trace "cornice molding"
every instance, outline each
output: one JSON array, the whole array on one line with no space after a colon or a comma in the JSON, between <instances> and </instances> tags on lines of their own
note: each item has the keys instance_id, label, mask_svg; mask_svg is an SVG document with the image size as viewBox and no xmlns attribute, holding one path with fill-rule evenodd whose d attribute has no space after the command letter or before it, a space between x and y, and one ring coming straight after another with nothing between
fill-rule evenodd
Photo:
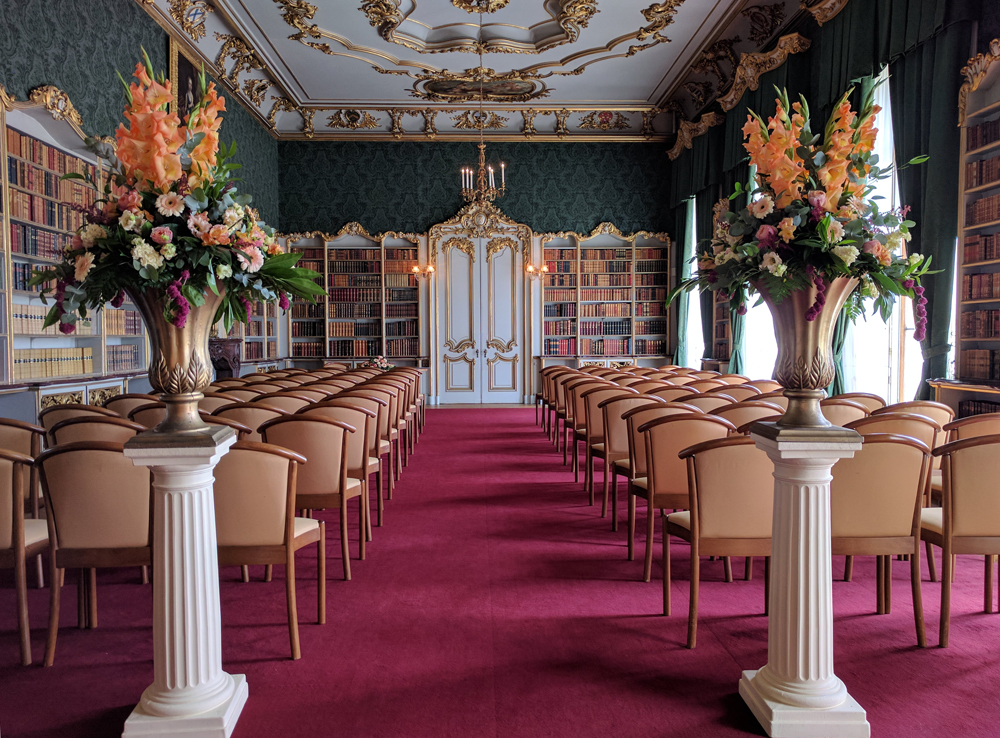
<instances>
[{"instance_id":1,"label":"cornice molding","mask_svg":"<svg viewBox=\"0 0 1000 738\"><path fill-rule=\"evenodd\" d=\"M766 53L743 53L733 76L733 82L728 92L717 100L723 110L727 112L736 106L747 89L758 90L759 79L762 75L779 67L786 62L790 55L804 52L810 47L811 41L797 32L780 37L774 49Z\"/></svg>"},{"instance_id":2,"label":"cornice molding","mask_svg":"<svg viewBox=\"0 0 1000 738\"><path fill-rule=\"evenodd\" d=\"M621 238L622 240L634 242L638 238L645 238L670 243L670 235L664 232L653 232L642 230L625 235L617 226L610 222L602 222L588 234L579 233L574 231L568 231L552 232L540 234L540 245L543 249L547 244L556 239L568 239L572 237L579 243L589 240L601 235L611 235Z\"/></svg>"},{"instance_id":3,"label":"cornice molding","mask_svg":"<svg viewBox=\"0 0 1000 738\"><path fill-rule=\"evenodd\" d=\"M713 112L709 112L702 115L698 122L684 121L679 124L677 139L672 148L667 153L671 161L676 160L683 150L692 148L694 138L704 134L710 128L720 124L726 119L724 114Z\"/></svg>"},{"instance_id":4,"label":"cornice molding","mask_svg":"<svg viewBox=\"0 0 1000 738\"><path fill-rule=\"evenodd\" d=\"M1000 38L991 40L987 53L981 53L969 59L968 63L961 69L961 73L965 80L959 91L958 104L959 114L957 123L960 127L964 124L967 114L967 105L969 93L976 92L986 77L991 66L1000 60Z\"/></svg>"},{"instance_id":5,"label":"cornice molding","mask_svg":"<svg viewBox=\"0 0 1000 738\"><path fill-rule=\"evenodd\" d=\"M821 0L816 5L811 5L805 0L800 0L800 8L811 14L819 26L831 20L839 14L847 4L848 0Z\"/></svg>"}]
</instances>

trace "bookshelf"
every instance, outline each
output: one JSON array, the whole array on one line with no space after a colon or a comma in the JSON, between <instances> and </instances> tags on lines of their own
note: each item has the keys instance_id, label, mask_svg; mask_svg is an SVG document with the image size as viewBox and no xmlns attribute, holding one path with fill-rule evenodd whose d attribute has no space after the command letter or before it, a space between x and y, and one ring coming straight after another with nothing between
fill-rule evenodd
<instances>
[{"instance_id":1,"label":"bookshelf","mask_svg":"<svg viewBox=\"0 0 1000 738\"><path fill-rule=\"evenodd\" d=\"M54 88L44 88L27 103L14 101L0 89L0 156L5 164L0 203L2 222L0 233L0 385L49 384L53 382L91 382L106 376L145 373L149 349L139 312L128 301L116 310L109 306L77 324L76 332L63 336L55 326L45 330L41 327L49 307L38 297L39 288L26 285L34 270L54 263L83 221L83 215L73 207L93 205L97 192L78 181L60 181L61 175L75 171L100 178L99 160L85 148L77 114L63 94Z\"/></svg>"},{"instance_id":2,"label":"bookshelf","mask_svg":"<svg viewBox=\"0 0 1000 738\"><path fill-rule=\"evenodd\" d=\"M262 364L274 364L278 359L278 330L277 307L273 304L258 303L253 304L246 324L236 323L226 337L242 339L241 358L241 366L249 365L255 370Z\"/></svg>"},{"instance_id":3,"label":"bookshelf","mask_svg":"<svg viewBox=\"0 0 1000 738\"><path fill-rule=\"evenodd\" d=\"M419 267L419 241L415 235L393 233L381 235L384 258L384 287L385 291L383 320L385 344L384 356L391 362L416 362L420 355L419 289L417 276L413 271L414 267Z\"/></svg>"},{"instance_id":4,"label":"bookshelf","mask_svg":"<svg viewBox=\"0 0 1000 738\"><path fill-rule=\"evenodd\" d=\"M731 354L731 317L729 300L718 290L713 293L713 343L712 356L714 361L721 362L728 362Z\"/></svg>"},{"instance_id":5,"label":"bookshelf","mask_svg":"<svg viewBox=\"0 0 1000 738\"><path fill-rule=\"evenodd\" d=\"M625 236L611 224L602 224L589 235L562 232L541 235L540 242L543 262L549 270L542 277L542 359L573 360L582 365L599 360L631 362L649 358L662 363L669 348L669 312L665 304L669 282L670 241L666 235L642 232Z\"/></svg>"},{"instance_id":6,"label":"bookshelf","mask_svg":"<svg viewBox=\"0 0 1000 738\"><path fill-rule=\"evenodd\" d=\"M313 303L293 298L290 306L288 324L289 355L292 359L311 358L323 358L326 352L326 298L320 297ZM311 269L322 275L315 282L326 285L326 255L325 244L321 237L314 235L306 235L300 238L288 239L287 245L290 252L302 254L297 266Z\"/></svg>"},{"instance_id":7,"label":"bookshelf","mask_svg":"<svg viewBox=\"0 0 1000 738\"><path fill-rule=\"evenodd\" d=\"M931 381L937 399L950 405L962 416L1000 411L1000 261L1000 55L983 55L983 76L977 80L968 79L960 96L961 146L958 275L955 334L957 345L954 380ZM993 47L1000 54L1000 42L994 40Z\"/></svg>"}]
</instances>

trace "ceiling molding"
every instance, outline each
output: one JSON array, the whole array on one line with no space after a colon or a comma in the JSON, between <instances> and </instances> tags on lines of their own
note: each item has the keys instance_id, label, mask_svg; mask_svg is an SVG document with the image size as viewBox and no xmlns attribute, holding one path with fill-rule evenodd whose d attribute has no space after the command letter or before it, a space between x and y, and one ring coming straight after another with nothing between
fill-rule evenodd
<instances>
[{"instance_id":1,"label":"ceiling molding","mask_svg":"<svg viewBox=\"0 0 1000 738\"><path fill-rule=\"evenodd\" d=\"M671 161L676 160L684 149L691 149L693 145L693 139L704 134L711 128L724 122L725 115L714 112L709 112L702 115L698 122L684 121L680 123L676 141L673 146L668 152L668 156Z\"/></svg>"},{"instance_id":2,"label":"ceiling molding","mask_svg":"<svg viewBox=\"0 0 1000 738\"><path fill-rule=\"evenodd\" d=\"M766 53L745 53L741 55L739 64L733 76L733 81L728 92L717 100L722 109L727 112L737 105L746 90L757 90L762 75L779 67L786 62L790 55L806 51L811 45L810 40L797 33L793 33L781 37L774 49Z\"/></svg>"},{"instance_id":3,"label":"ceiling molding","mask_svg":"<svg viewBox=\"0 0 1000 738\"><path fill-rule=\"evenodd\" d=\"M819 26L831 20L839 14L847 4L848 0L820 0L820 2L811 5L807 0L801 0L800 5L801 9L811 14Z\"/></svg>"}]
</instances>

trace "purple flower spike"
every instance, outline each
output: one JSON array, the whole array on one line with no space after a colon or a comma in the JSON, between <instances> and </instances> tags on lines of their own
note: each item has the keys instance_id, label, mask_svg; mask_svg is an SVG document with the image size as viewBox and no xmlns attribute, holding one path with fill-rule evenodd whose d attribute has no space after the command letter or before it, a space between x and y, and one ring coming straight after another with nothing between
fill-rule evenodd
<instances>
[{"instance_id":1,"label":"purple flower spike","mask_svg":"<svg viewBox=\"0 0 1000 738\"><path fill-rule=\"evenodd\" d=\"M125 291L120 291L113 299L110 304L114 308L120 308L124 302L125 298Z\"/></svg>"},{"instance_id":2,"label":"purple flower spike","mask_svg":"<svg viewBox=\"0 0 1000 738\"><path fill-rule=\"evenodd\" d=\"M72 323L60 322L59 327L60 332L66 335L72 334L75 330L75 324Z\"/></svg>"},{"instance_id":3,"label":"purple flower spike","mask_svg":"<svg viewBox=\"0 0 1000 738\"><path fill-rule=\"evenodd\" d=\"M285 293L280 293L278 305L281 310L288 310L290 305L288 295Z\"/></svg>"}]
</instances>

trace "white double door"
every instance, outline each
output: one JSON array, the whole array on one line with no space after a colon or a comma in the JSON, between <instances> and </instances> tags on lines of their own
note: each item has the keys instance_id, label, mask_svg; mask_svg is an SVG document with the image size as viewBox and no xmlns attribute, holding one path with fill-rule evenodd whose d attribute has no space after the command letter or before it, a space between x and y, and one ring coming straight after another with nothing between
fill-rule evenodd
<instances>
[{"instance_id":1,"label":"white double door","mask_svg":"<svg viewBox=\"0 0 1000 738\"><path fill-rule=\"evenodd\" d=\"M475 238L457 234L442 238L437 281L441 343L439 370L440 375L439 396L441 404L472 403L522 403L524 391L524 276L522 260L525 247L518 238L505 235Z\"/></svg>"}]
</instances>

